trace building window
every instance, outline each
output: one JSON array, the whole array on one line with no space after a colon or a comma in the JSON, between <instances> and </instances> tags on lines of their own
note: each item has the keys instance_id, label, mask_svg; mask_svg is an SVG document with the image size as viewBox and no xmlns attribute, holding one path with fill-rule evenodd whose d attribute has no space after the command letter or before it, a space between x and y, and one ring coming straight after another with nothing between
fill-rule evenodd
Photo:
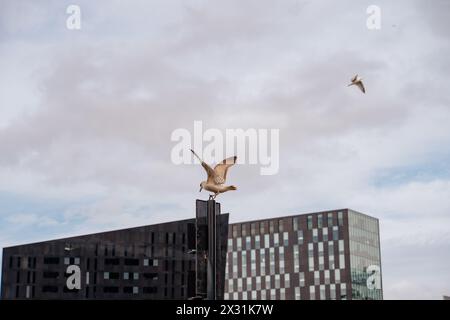
<instances>
[{"instance_id":1,"label":"building window","mask_svg":"<svg viewBox=\"0 0 450 320\"><path fill-rule=\"evenodd\" d=\"M339 259L339 267L340 269L344 269L345 267L345 258L344 254L340 254Z\"/></svg>"},{"instance_id":2,"label":"building window","mask_svg":"<svg viewBox=\"0 0 450 320\"><path fill-rule=\"evenodd\" d=\"M319 271L314 271L314 285L319 285L320 283L320 275Z\"/></svg>"},{"instance_id":3,"label":"building window","mask_svg":"<svg viewBox=\"0 0 450 320\"><path fill-rule=\"evenodd\" d=\"M275 272L275 251L274 247L271 247L269 250L269 258L270 270L270 274L274 274Z\"/></svg>"},{"instance_id":4,"label":"building window","mask_svg":"<svg viewBox=\"0 0 450 320\"><path fill-rule=\"evenodd\" d=\"M275 277L275 288L278 289L280 288L280 274L276 274Z\"/></svg>"},{"instance_id":5,"label":"building window","mask_svg":"<svg viewBox=\"0 0 450 320\"><path fill-rule=\"evenodd\" d=\"M288 232L283 232L283 244L284 246L288 246L289 244L289 236Z\"/></svg>"},{"instance_id":6,"label":"building window","mask_svg":"<svg viewBox=\"0 0 450 320\"><path fill-rule=\"evenodd\" d=\"M264 221L260 223L260 234L265 234L266 230L266 226L267 222L265 221Z\"/></svg>"},{"instance_id":7,"label":"building window","mask_svg":"<svg viewBox=\"0 0 450 320\"><path fill-rule=\"evenodd\" d=\"M59 264L60 260L59 257L44 257L44 264ZM20 258L17 259L19 259L18 262L19 262L18 264L20 267Z\"/></svg>"},{"instance_id":8,"label":"building window","mask_svg":"<svg viewBox=\"0 0 450 320\"><path fill-rule=\"evenodd\" d=\"M290 288L290 274L285 274L284 277L285 282L284 287L286 288Z\"/></svg>"},{"instance_id":9,"label":"building window","mask_svg":"<svg viewBox=\"0 0 450 320\"><path fill-rule=\"evenodd\" d=\"M261 300L266 300L266 290L262 290L260 294L261 294Z\"/></svg>"},{"instance_id":10,"label":"building window","mask_svg":"<svg viewBox=\"0 0 450 320\"><path fill-rule=\"evenodd\" d=\"M252 279L253 278L250 277L246 278L246 291L251 291L253 289L252 286Z\"/></svg>"},{"instance_id":11,"label":"building window","mask_svg":"<svg viewBox=\"0 0 450 320\"><path fill-rule=\"evenodd\" d=\"M104 279L109 279L109 272L104 272Z\"/></svg>"},{"instance_id":12,"label":"building window","mask_svg":"<svg viewBox=\"0 0 450 320\"><path fill-rule=\"evenodd\" d=\"M251 250L251 276L255 276L256 274L256 252L255 250Z\"/></svg>"},{"instance_id":13,"label":"building window","mask_svg":"<svg viewBox=\"0 0 450 320\"><path fill-rule=\"evenodd\" d=\"M341 280L340 275L340 269L336 269L334 270L335 272L335 283L338 283L336 284L340 283L340 278Z\"/></svg>"},{"instance_id":14,"label":"building window","mask_svg":"<svg viewBox=\"0 0 450 320\"><path fill-rule=\"evenodd\" d=\"M256 290L261 290L261 276L257 276L259 277L256 277Z\"/></svg>"},{"instance_id":15,"label":"building window","mask_svg":"<svg viewBox=\"0 0 450 320\"><path fill-rule=\"evenodd\" d=\"M265 248L269 248L270 247L269 234L265 234L264 236Z\"/></svg>"},{"instance_id":16,"label":"building window","mask_svg":"<svg viewBox=\"0 0 450 320\"><path fill-rule=\"evenodd\" d=\"M326 299L325 294L325 285L320 285L320 300L324 300Z\"/></svg>"},{"instance_id":17,"label":"building window","mask_svg":"<svg viewBox=\"0 0 450 320\"><path fill-rule=\"evenodd\" d=\"M328 241L328 229L326 226L324 229L323 227L322 233L323 237L323 241Z\"/></svg>"},{"instance_id":18,"label":"building window","mask_svg":"<svg viewBox=\"0 0 450 320\"><path fill-rule=\"evenodd\" d=\"M228 241L228 245L227 243L228 249L228 251L232 251L233 249L233 238L229 238Z\"/></svg>"},{"instance_id":19,"label":"building window","mask_svg":"<svg viewBox=\"0 0 450 320\"><path fill-rule=\"evenodd\" d=\"M260 273L261 275L265 275L265 267L266 263L265 254L265 249L260 249Z\"/></svg>"},{"instance_id":20,"label":"building window","mask_svg":"<svg viewBox=\"0 0 450 320\"><path fill-rule=\"evenodd\" d=\"M242 224L241 227L241 229L242 237L246 237L247 235L247 226L246 224Z\"/></svg>"},{"instance_id":21,"label":"building window","mask_svg":"<svg viewBox=\"0 0 450 320\"><path fill-rule=\"evenodd\" d=\"M248 237L245 237L245 248L246 250L250 250L252 247L252 238L250 236L246 236Z\"/></svg>"},{"instance_id":22,"label":"building window","mask_svg":"<svg viewBox=\"0 0 450 320\"><path fill-rule=\"evenodd\" d=\"M242 239L243 238L239 237L235 240L237 240L237 249L238 251L242 250Z\"/></svg>"},{"instance_id":23,"label":"building window","mask_svg":"<svg viewBox=\"0 0 450 320\"><path fill-rule=\"evenodd\" d=\"M311 230L312 228L312 216L308 216L307 219L307 226L308 230Z\"/></svg>"},{"instance_id":24,"label":"building window","mask_svg":"<svg viewBox=\"0 0 450 320\"><path fill-rule=\"evenodd\" d=\"M251 223L251 234L253 237L256 233L256 223Z\"/></svg>"},{"instance_id":25,"label":"building window","mask_svg":"<svg viewBox=\"0 0 450 320\"><path fill-rule=\"evenodd\" d=\"M278 272L283 273L284 273L284 261L285 263L284 254L284 247L280 247L279 250L279 267L280 271Z\"/></svg>"},{"instance_id":26,"label":"building window","mask_svg":"<svg viewBox=\"0 0 450 320\"><path fill-rule=\"evenodd\" d=\"M347 284L343 283L340 286L340 296L342 300L346 300L347 298L346 285Z\"/></svg>"},{"instance_id":27,"label":"building window","mask_svg":"<svg viewBox=\"0 0 450 320\"><path fill-rule=\"evenodd\" d=\"M276 290L274 289L272 289L271 288L270 293L271 300L275 300L276 298Z\"/></svg>"},{"instance_id":28,"label":"building window","mask_svg":"<svg viewBox=\"0 0 450 320\"><path fill-rule=\"evenodd\" d=\"M298 230L297 232L298 244L301 245L303 244L304 239L303 232L302 230Z\"/></svg>"},{"instance_id":29,"label":"building window","mask_svg":"<svg viewBox=\"0 0 450 320\"><path fill-rule=\"evenodd\" d=\"M280 290L280 300L286 300L286 297L285 290L286 289L282 288Z\"/></svg>"},{"instance_id":30,"label":"building window","mask_svg":"<svg viewBox=\"0 0 450 320\"><path fill-rule=\"evenodd\" d=\"M314 228L316 229L313 229L313 241L314 243L318 242L318 229Z\"/></svg>"},{"instance_id":31,"label":"building window","mask_svg":"<svg viewBox=\"0 0 450 320\"><path fill-rule=\"evenodd\" d=\"M339 233L338 226L333 226L333 240L338 240L339 238Z\"/></svg>"},{"instance_id":32,"label":"building window","mask_svg":"<svg viewBox=\"0 0 450 320\"><path fill-rule=\"evenodd\" d=\"M329 270L325 270L324 272L325 282L326 285L330 284L330 272Z\"/></svg>"},{"instance_id":33,"label":"building window","mask_svg":"<svg viewBox=\"0 0 450 320\"><path fill-rule=\"evenodd\" d=\"M256 235L255 238L255 247L256 249L260 249L260 235Z\"/></svg>"},{"instance_id":34,"label":"building window","mask_svg":"<svg viewBox=\"0 0 450 320\"><path fill-rule=\"evenodd\" d=\"M308 257L309 267L309 271L313 271L314 269L314 247L312 243L309 243L308 246Z\"/></svg>"},{"instance_id":35,"label":"building window","mask_svg":"<svg viewBox=\"0 0 450 320\"><path fill-rule=\"evenodd\" d=\"M338 244L339 252L340 254L344 254L344 240L339 240Z\"/></svg>"},{"instance_id":36,"label":"building window","mask_svg":"<svg viewBox=\"0 0 450 320\"><path fill-rule=\"evenodd\" d=\"M294 272L299 272L299 249L298 245L294 245L293 247L293 251L294 267Z\"/></svg>"},{"instance_id":37,"label":"building window","mask_svg":"<svg viewBox=\"0 0 450 320\"><path fill-rule=\"evenodd\" d=\"M343 224L343 213L344 212L340 211L338 213L338 224L339 226L343 226L344 222Z\"/></svg>"},{"instance_id":38,"label":"building window","mask_svg":"<svg viewBox=\"0 0 450 320\"><path fill-rule=\"evenodd\" d=\"M335 284L331 284L330 287L330 299L335 300L336 298L336 288Z\"/></svg>"},{"instance_id":39,"label":"building window","mask_svg":"<svg viewBox=\"0 0 450 320\"><path fill-rule=\"evenodd\" d=\"M139 264L139 259L127 258L129 259L125 259L124 264L128 266L138 266Z\"/></svg>"},{"instance_id":40,"label":"building window","mask_svg":"<svg viewBox=\"0 0 450 320\"><path fill-rule=\"evenodd\" d=\"M296 231L300 229L299 226L299 219L298 217L294 217L292 220L293 228L294 231Z\"/></svg>"},{"instance_id":41,"label":"building window","mask_svg":"<svg viewBox=\"0 0 450 320\"><path fill-rule=\"evenodd\" d=\"M305 285L305 277L304 272L300 272L299 275L299 283L300 287L304 287Z\"/></svg>"},{"instance_id":42,"label":"building window","mask_svg":"<svg viewBox=\"0 0 450 320\"><path fill-rule=\"evenodd\" d=\"M335 268L334 259L334 243L333 241L329 241L328 244L329 263L329 269L333 269Z\"/></svg>"},{"instance_id":43,"label":"building window","mask_svg":"<svg viewBox=\"0 0 450 320\"><path fill-rule=\"evenodd\" d=\"M272 288L271 287L271 276L267 275L266 277L265 275L265 279L266 287L265 285L266 289Z\"/></svg>"},{"instance_id":44,"label":"building window","mask_svg":"<svg viewBox=\"0 0 450 320\"><path fill-rule=\"evenodd\" d=\"M242 277L246 277L247 275L247 256L246 251L242 251L241 254L241 262L242 260L241 267L241 273Z\"/></svg>"},{"instance_id":45,"label":"building window","mask_svg":"<svg viewBox=\"0 0 450 320\"><path fill-rule=\"evenodd\" d=\"M333 213L328 213L328 227L334 226L333 225Z\"/></svg>"},{"instance_id":46,"label":"building window","mask_svg":"<svg viewBox=\"0 0 450 320\"><path fill-rule=\"evenodd\" d=\"M238 231L237 230L237 225L233 225L232 232L233 239L234 238L238 237L237 236Z\"/></svg>"},{"instance_id":47,"label":"building window","mask_svg":"<svg viewBox=\"0 0 450 320\"><path fill-rule=\"evenodd\" d=\"M313 257L309 257L308 260L309 267L309 271L314 271L314 259Z\"/></svg>"},{"instance_id":48,"label":"building window","mask_svg":"<svg viewBox=\"0 0 450 320\"><path fill-rule=\"evenodd\" d=\"M278 221L278 228L279 226L278 230L280 234L281 233L284 231L284 227L283 220L281 219L279 220Z\"/></svg>"},{"instance_id":49,"label":"building window","mask_svg":"<svg viewBox=\"0 0 450 320\"><path fill-rule=\"evenodd\" d=\"M103 290L104 293L118 293L119 291L119 287L115 287L109 286L108 287L104 287Z\"/></svg>"},{"instance_id":50,"label":"building window","mask_svg":"<svg viewBox=\"0 0 450 320\"><path fill-rule=\"evenodd\" d=\"M295 287L295 300L301 300L300 289L299 287Z\"/></svg>"},{"instance_id":51,"label":"building window","mask_svg":"<svg viewBox=\"0 0 450 320\"><path fill-rule=\"evenodd\" d=\"M313 286L311 286L309 287L310 291L310 300L315 300L315 287Z\"/></svg>"},{"instance_id":52,"label":"building window","mask_svg":"<svg viewBox=\"0 0 450 320\"><path fill-rule=\"evenodd\" d=\"M317 217L317 226L318 228L322 228L323 226L323 216L322 214L318 214Z\"/></svg>"},{"instance_id":53,"label":"building window","mask_svg":"<svg viewBox=\"0 0 450 320\"><path fill-rule=\"evenodd\" d=\"M272 221L271 219L269 222L269 231L271 234L274 233L275 228L274 223L273 219Z\"/></svg>"}]
</instances>

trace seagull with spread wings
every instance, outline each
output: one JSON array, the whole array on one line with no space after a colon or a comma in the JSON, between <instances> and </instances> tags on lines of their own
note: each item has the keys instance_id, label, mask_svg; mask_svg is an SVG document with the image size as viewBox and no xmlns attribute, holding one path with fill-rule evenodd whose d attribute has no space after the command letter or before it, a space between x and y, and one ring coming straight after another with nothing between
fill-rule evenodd
<instances>
[{"instance_id":1,"label":"seagull with spread wings","mask_svg":"<svg viewBox=\"0 0 450 320\"><path fill-rule=\"evenodd\" d=\"M357 73L351 80L351 83L347 86L351 86L354 85L358 86L360 90L364 93L365 93L365 88L362 81L362 78L359 77Z\"/></svg>"},{"instance_id":2,"label":"seagull with spread wings","mask_svg":"<svg viewBox=\"0 0 450 320\"><path fill-rule=\"evenodd\" d=\"M237 156L230 157L225 159L216 165L213 169L207 164L191 149L190 149L192 153L196 156L207 173L207 180L200 183L200 193L204 189L213 193L215 195L210 195L210 199L215 199L218 194L226 192L232 190L238 190L235 186L231 185L229 186L225 186L226 179L227 173L229 168L236 163Z\"/></svg>"}]
</instances>

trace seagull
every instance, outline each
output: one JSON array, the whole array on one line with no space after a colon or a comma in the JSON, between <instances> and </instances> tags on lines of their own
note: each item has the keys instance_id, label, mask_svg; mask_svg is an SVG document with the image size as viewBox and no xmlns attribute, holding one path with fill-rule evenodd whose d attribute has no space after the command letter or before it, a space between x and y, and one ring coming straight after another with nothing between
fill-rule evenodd
<instances>
[{"instance_id":1,"label":"seagull","mask_svg":"<svg viewBox=\"0 0 450 320\"><path fill-rule=\"evenodd\" d=\"M237 156L230 157L225 159L221 162L216 165L213 169L207 164L191 149L190 149L192 153L196 156L207 173L207 180L200 183L200 188L199 193L204 189L214 193L214 195L210 195L210 200L213 199L214 200L218 194L226 192L232 190L238 190L234 185L227 186L223 186L226 180L227 172L230 167L236 163Z\"/></svg>"},{"instance_id":2,"label":"seagull","mask_svg":"<svg viewBox=\"0 0 450 320\"><path fill-rule=\"evenodd\" d=\"M351 80L351 83L347 86L356 85L357 85L364 94L365 92L365 88L362 81L362 78L359 77L357 73Z\"/></svg>"}]
</instances>

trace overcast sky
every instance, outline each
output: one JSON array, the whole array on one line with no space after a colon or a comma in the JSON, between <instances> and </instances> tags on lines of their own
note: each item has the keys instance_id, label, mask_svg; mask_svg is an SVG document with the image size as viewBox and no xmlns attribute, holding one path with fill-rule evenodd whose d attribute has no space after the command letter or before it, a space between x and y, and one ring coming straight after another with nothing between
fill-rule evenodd
<instances>
[{"instance_id":1,"label":"overcast sky","mask_svg":"<svg viewBox=\"0 0 450 320\"><path fill-rule=\"evenodd\" d=\"M342 208L350 208L380 218L384 296L388 299L439 299L450 292L450 79L450 1L325 1L261 0L191 1L32 1L0 0L0 247L56 238L194 217L196 198L207 199L207 193L198 194L198 185L205 175L200 165L173 165L169 156L175 143L169 139L176 128L193 129L194 120L202 120L204 128L280 129L280 169L277 175L261 176L258 165L241 164L231 168L227 182L238 186L238 191L219 196L223 211L230 212L232 222ZM81 6L81 30L68 30L66 8L70 3ZM370 30L366 27L367 7L373 4L381 7L381 30ZM356 72L364 78L367 94L346 85Z\"/></svg>"}]
</instances>

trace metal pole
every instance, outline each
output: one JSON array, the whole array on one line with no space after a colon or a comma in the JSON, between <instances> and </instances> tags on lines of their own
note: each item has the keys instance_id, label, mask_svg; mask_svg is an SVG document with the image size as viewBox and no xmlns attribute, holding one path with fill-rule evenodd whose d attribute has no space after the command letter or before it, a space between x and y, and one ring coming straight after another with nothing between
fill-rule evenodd
<instances>
[{"instance_id":1,"label":"metal pole","mask_svg":"<svg viewBox=\"0 0 450 320\"><path fill-rule=\"evenodd\" d=\"M216 253L217 245L217 241L216 218L216 204L214 200L208 200L207 207L208 238L207 268L207 300L216 300L217 297L216 292L217 266L217 251Z\"/></svg>"}]
</instances>

